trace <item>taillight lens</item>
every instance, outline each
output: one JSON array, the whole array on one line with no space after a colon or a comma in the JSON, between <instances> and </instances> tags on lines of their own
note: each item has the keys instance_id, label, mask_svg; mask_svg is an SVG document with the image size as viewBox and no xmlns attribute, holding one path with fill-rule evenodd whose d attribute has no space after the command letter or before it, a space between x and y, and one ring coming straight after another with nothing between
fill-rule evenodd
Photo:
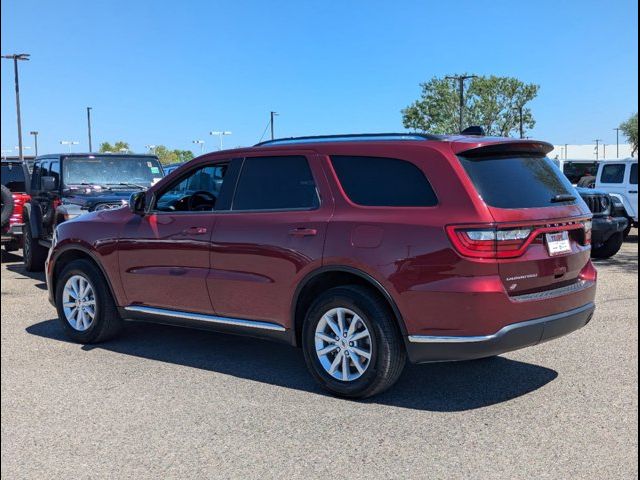
<instances>
[{"instance_id":1,"label":"taillight lens","mask_svg":"<svg viewBox=\"0 0 640 480\"><path fill-rule=\"evenodd\" d=\"M467 256L478 258L510 258L520 256L522 249L532 233L532 229L528 228L502 229L496 227L488 228L475 228L455 227L448 227L449 235L455 245L461 253Z\"/></svg>"}]
</instances>

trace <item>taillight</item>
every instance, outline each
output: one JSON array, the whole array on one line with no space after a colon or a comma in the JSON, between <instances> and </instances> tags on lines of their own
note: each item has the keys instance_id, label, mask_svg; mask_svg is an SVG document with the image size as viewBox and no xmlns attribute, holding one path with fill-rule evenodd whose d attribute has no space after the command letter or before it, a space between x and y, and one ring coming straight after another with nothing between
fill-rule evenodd
<instances>
[{"instance_id":1,"label":"taillight","mask_svg":"<svg viewBox=\"0 0 640 480\"><path fill-rule=\"evenodd\" d=\"M501 229L497 227L481 228L451 226L447 228L450 237L455 246L463 255L478 258L510 258L519 256L522 252L521 251L533 230L529 228Z\"/></svg>"},{"instance_id":2,"label":"taillight","mask_svg":"<svg viewBox=\"0 0 640 480\"><path fill-rule=\"evenodd\" d=\"M447 227L447 232L454 246L459 253L467 257L491 259L514 258L522 256L531 244L541 242L545 233L556 233L562 231L569 231L584 230L584 246L591 243L591 221L572 221L559 224L547 225L517 226L518 227L496 225L492 224L484 226L472 225L455 225ZM582 244L582 239L578 242Z\"/></svg>"}]
</instances>

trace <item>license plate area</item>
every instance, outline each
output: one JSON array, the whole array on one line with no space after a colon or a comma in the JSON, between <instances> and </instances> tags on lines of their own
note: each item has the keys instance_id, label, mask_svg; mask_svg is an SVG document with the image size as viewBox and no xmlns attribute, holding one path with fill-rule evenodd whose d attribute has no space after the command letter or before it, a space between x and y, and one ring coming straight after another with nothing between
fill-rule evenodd
<instances>
[{"instance_id":1,"label":"license plate area","mask_svg":"<svg viewBox=\"0 0 640 480\"><path fill-rule=\"evenodd\" d=\"M568 231L561 231L563 232L551 233L547 233L545 236L547 248L548 252L550 256L556 256L571 253L572 250Z\"/></svg>"}]
</instances>

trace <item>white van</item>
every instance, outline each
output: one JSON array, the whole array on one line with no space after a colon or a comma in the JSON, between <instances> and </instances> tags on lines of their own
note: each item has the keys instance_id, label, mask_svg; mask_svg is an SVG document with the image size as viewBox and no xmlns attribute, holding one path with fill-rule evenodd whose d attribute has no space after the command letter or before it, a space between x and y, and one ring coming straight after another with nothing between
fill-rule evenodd
<instances>
[{"instance_id":1,"label":"white van","mask_svg":"<svg viewBox=\"0 0 640 480\"><path fill-rule=\"evenodd\" d=\"M638 227L638 159L631 158L623 160L607 160L600 163L597 174L595 188L608 193L612 196L615 205L629 220L634 227Z\"/></svg>"}]
</instances>

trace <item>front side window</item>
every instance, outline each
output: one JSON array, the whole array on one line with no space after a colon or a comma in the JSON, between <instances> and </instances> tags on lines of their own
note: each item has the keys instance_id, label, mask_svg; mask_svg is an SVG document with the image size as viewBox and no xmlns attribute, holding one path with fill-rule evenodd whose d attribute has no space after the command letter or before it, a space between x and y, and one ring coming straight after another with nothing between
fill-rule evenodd
<instances>
[{"instance_id":1,"label":"front side window","mask_svg":"<svg viewBox=\"0 0 640 480\"><path fill-rule=\"evenodd\" d=\"M223 183L228 167L226 163L217 165L210 165L197 169L170 186L157 198L155 209L159 211L169 212L184 211L211 211L221 209L218 200L221 196Z\"/></svg>"},{"instance_id":2,"label":"front side window","mask_svg":"<svg viewBox=\"0 0 640 480\"><path fill-rule=\"evenodd\" d=\"M282 210L313 209L318 207L319 203L316 187L307 159L303 156L280 156L276 157L249 157L244 160L233 202L232 210Z\"/></svg>"},{"instance_id":3,"label":"front side window","mask_svg":"<svg viewBox=\"0 0 640 480\"><path fill-rule=\"evenodd\" d=\"M349 199L356 204L364 206L407 207L429 207L437 205L438 201L434 190L421 170L411 162L392 158L355 156L332 156L331 160L341 185Z\"/></svg>"},{"instance_id":4,"label":"front side window","mask_svg":"<svg viewBox=\"0 0 640 480\"><path fill-rule=\"evenodd\" d=\"M613 164L604 166L601 177L601 183L610 184L620 184L624 182L625 166L624 164Z\"/></svg>"}]
</instances>

